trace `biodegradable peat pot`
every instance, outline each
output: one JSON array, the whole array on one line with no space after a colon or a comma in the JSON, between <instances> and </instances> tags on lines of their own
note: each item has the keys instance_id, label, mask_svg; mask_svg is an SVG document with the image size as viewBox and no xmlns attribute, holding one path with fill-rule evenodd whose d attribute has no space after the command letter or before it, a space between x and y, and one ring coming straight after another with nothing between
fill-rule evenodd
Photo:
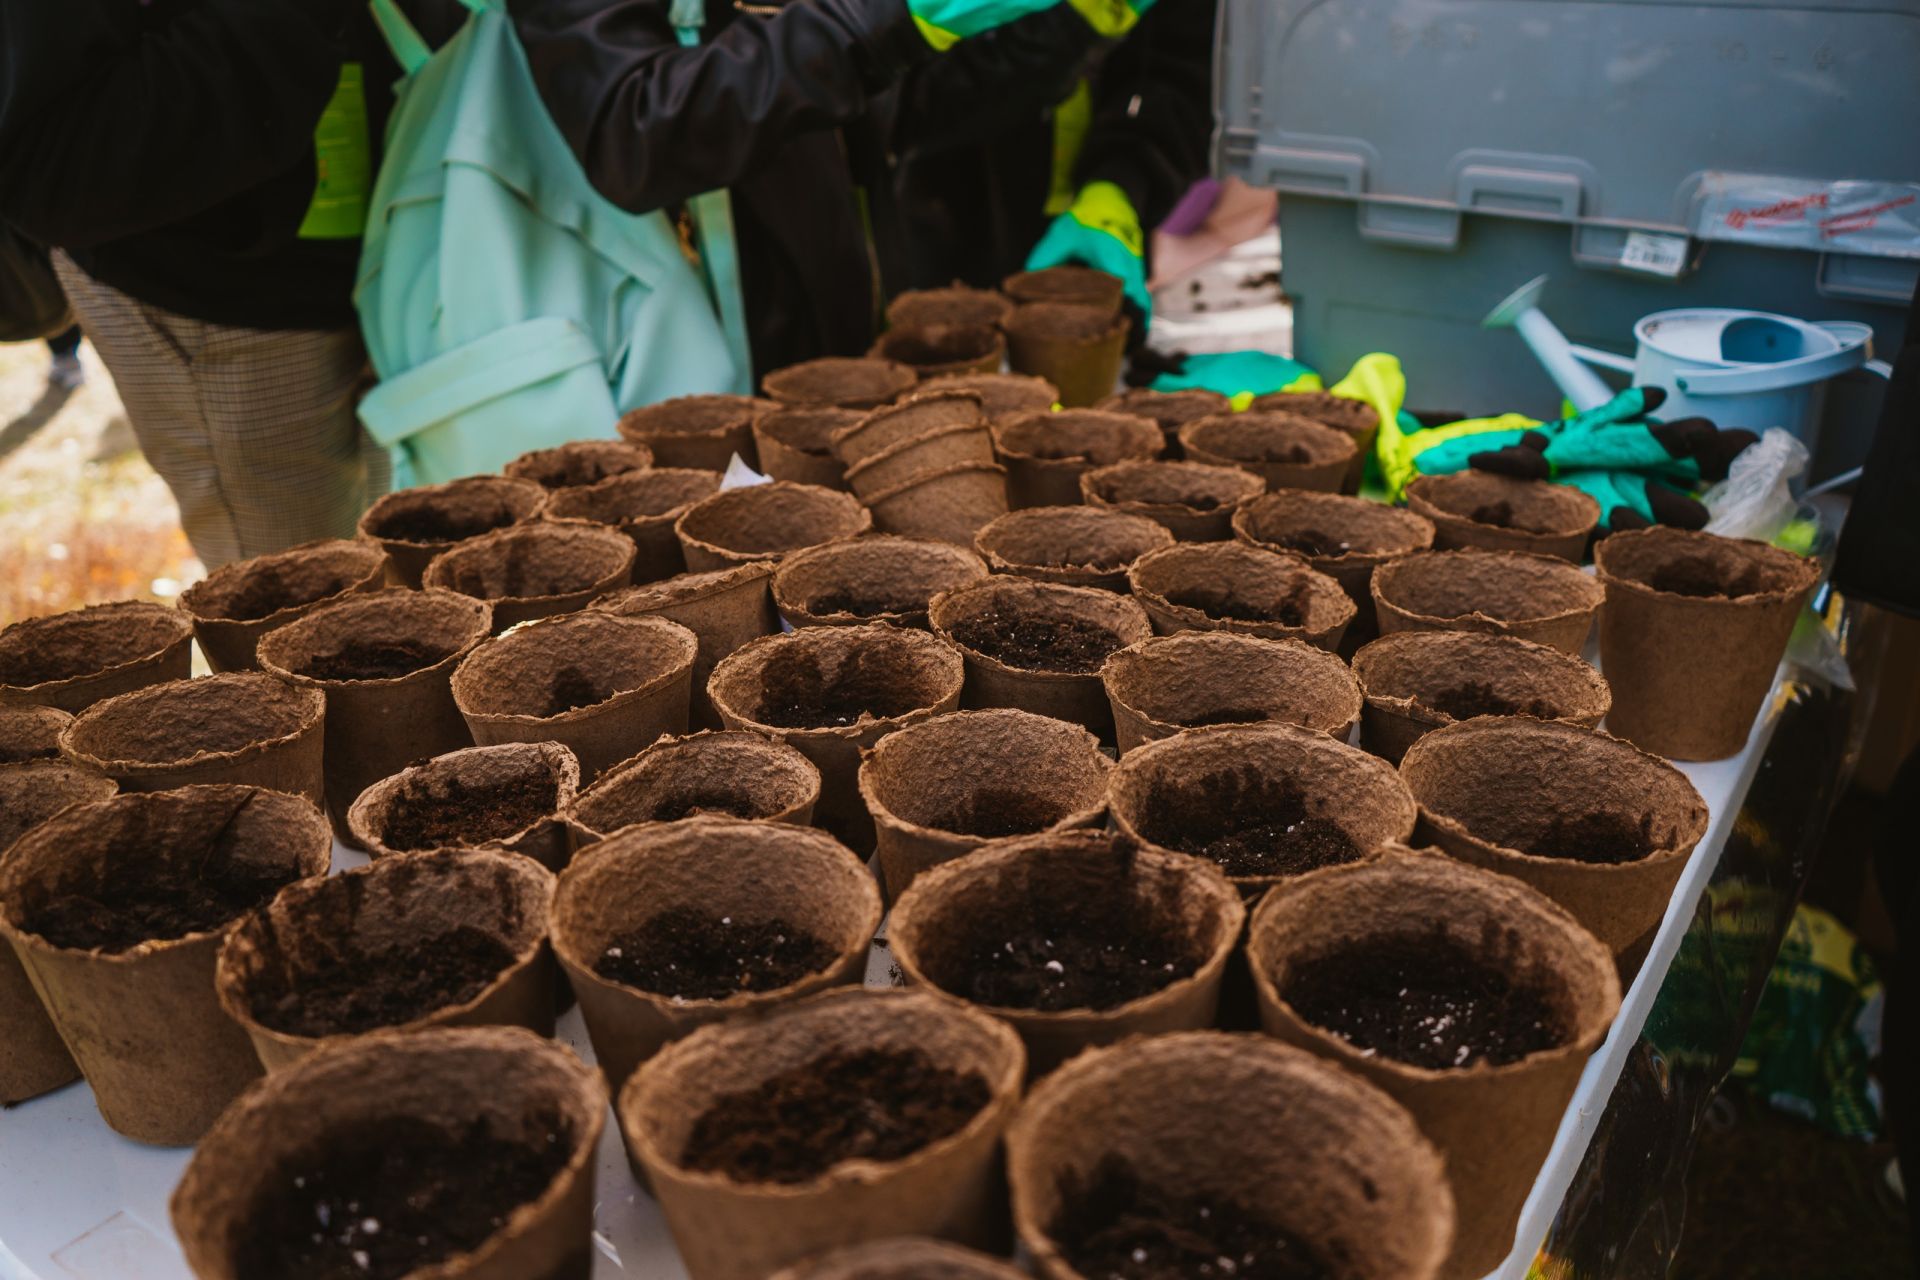
<instances>
[{"instance_id":1,"label":"biodegradable peat pot","mask_svg":"<svg viewBox=\"0 0 1920 1280\"><path fill-rule=\"evenodd\" d=\"M661 739L597 780L578 796L565 815L577 848L598 841L627 826L712 815L809 825L822 785L818 768L794 747L748 730L721 730Z\"/></svg>"},{"instance_id":2,"label":"biodegradable peat pot","mask_svg":"<svg viewBox=\"0 0 1920 1280\"><path fill-rule=\"evenodd\" d=\"M1298 639L1330 651L1337 648L1357 609L1335 580L1314 570L1299 556L1268 551L1237 542L1181 543L1141 557L1129 569L1128 578L1133 594L1149 614L1157 634L1170 634L1188 630L1220 630L1277 639Z\"/></svg>"},{"instance_id":3,"label":"biodegradable peat pot","mask_svg":"<svg viewBox=\"0 0 1920 1280\"><path fill-rule=\"evenodd\" d=\"M1356 458L1356 444L1344 433L1304 417L1286 413L1249 411L1223 414L1190 422L1179 430L1179 440L1186 458L1213 465L1234 465L1260 476L1268 490L1293 489L1337 493Z\"/></svg>"},{"instance_id":4,"label":"biodegradable peat pot","mask_svg":"<svg viewBox=\"0 0 1920 1280\"><path fill-rule=\"evenodd\" d=\"M326 874L332 840L324 816L301 797L255 787L193 786L163 793L126 795L69 808L20 838L0 864L0 934L11 944L56 1028L90 1083L101 1113L111 1128L138 1141L166 1146L191 1144L262 1068L245 1034L222 1013L212 988L216 954L233 921L289 882Z\"/></svg>"},{"instance_id":5,"label":"biodegradable peat pot","mask_svg":"<svg viewBox=\"0 0 1920 1280\"><path fill-rule=\"evenodd\" d=\"M629 583L636 556L635 542L616 530L584 521L530 523L479 536L436 556L423 576L424 586L452 590L490 603L496 633L525 621L568 613L582 608L598 596Z\"/></svg>"},{"instance_id":6,"label":"biodegradable peat pot","mask_svg":"<svg viewBox=\"0 0 1920 1280\"><path fill-rule=\"evenodd\" d=\"M1122 1272L1132 1258L1159 1264L1150 1274L1233 1274L1214 1266L1217 1232L1279 1246L1236 1262L1266 1265L1265 1274L1336 1275L1345 1280L1435 1280L1453 1237L1454 1211L1441 1158L1404 1108L1372 1085L1267 1037L1199 1031L1138 1040L1085 1053L1038 1085L1008 1134L1008 1169L1015 1226L1022 1245L1044 1280L1092 1280Z\"/></svg>"},{"instance_id":7,"label":"biodegradable peat pot","mask_svg":"<svg viewBox=\"0 0 1920 1280\"><path fill-rule=\"evenodd\" d=\"M1522 717L1483 716L1436 729L1411 746L1401 764L1401 775L1420 806L1423 837L1455 857L1524 881L1564 907L1616 953L1624 952L1661 921L1674 886L1708 825L1709 809L1687 777L1666 761L1598 730Z\"/></svg>"},{"instance_id":8,"label":"biodegradable peat pot","mask_svg":"<svg viewBox=\"0 0 1920 1280\"><path fill-rule=\"evenodd\" d=\"M1405 1106L1443 1155L1460 1221L1443 1277L1468 1280L1494 1271L1513 1247L1516 1221L1590 1053L1600 1043L1620 1004L1620 988L1611 953L1568 914L1523 884L1429 854L1398 851L1367 862L1323 870L1277 886L1254 913L1247 950L1265 1029L1382 1088ZM1323 1019L1344 1017L1358 1025L1330 1026Z\"/></svg>"},{"instance_id":9,"label":"biodegradable peat pot","mask_svg":"<svg viewBox=\"0 0 1920 1280\"><path fill-rule=\"evenodd\" d=\"M1110 655L1100 674L1113 711L1118 751L1123 754L1141 745L1197 726L1275 721L1302 725L1344 741L1362 710L1361 689L1350 669L1334 655L1298 640L1265 638L1222 631L1192 630L1148 639Z\"/></svg>"},{"instance_id":10,"label":"biodegradable peat pot","mask_svg":"<svg viewBox=\"0 0 1920 1280\"><path fill-rule=\"evenodd\" d=\"M1324 391L1283 391L1258 396L1248 408L1257 412L1281 412L1307 418L1342 431L1352 439L1356 447L1354 461L1340 488L1350 494L1357 491L1364 476L1367 460L1375 452L1379 423L1378 411L1364 401Z\"/></svg>"},{"instance_id":11,"label":"biodegradable peat pot","mask_svg":"<svg viewBox=\"0 0 1920 1280\"><path fill-rule=\"evenodd\" d=\"M1001 289L1015 304L1046 303L1076 305L1100 310L1109 315L1118 314L1124 297L1124 284L1117 276L1089 267L1074 265L1065 265L1013 274L1003 280Z\"/></svg>"},{"instance_id":12,"label":"biodegradable peat pot","mask_svg":"<svg viewBox=\"0 0 1920 1280\"><path fill-rule=\"evenodd\" d=\"M621 438L648 447L658 466L724 472L736 453L750 466L756 463L751 423L762 403L748 396L716 394L680 396L627 412L617 424Z\"/></svg>"},{"instance_id":13,"label":"biodegradable peat pot","mask_svg":"<svg viewBox=\"0 0 1920 1280\"><path fill-rule=\"evenodd\" d=\"M0 630L0 705L44 705L76 715L97 702L158 683L185 678L190 670L192 630L189 618L178 610L145 601L122 601L21 621Z\"/></svg>"},{"instance_id":14,"label":"biodegradable peat pot","mask_svg":"<svg viewBox=\"0 0 1920 1280\"><path fill-rule=\"evenodd\" d=\"M998 1142L1017 1105L1026 1063L1019 1037L1003 1023L935 994L854 990L828 992L710 1025L665 1048L639 1069L620 1093L617 1110L624 1136L651 1182L691 1280L752 1280L832 1246L903 1234L921 1234L973 1244L987 1244L1001 1210L996 1184ZM871 1119L843 1128L834 1109L835 1141L809 1142L803 1125L767 1131L730 1149L716 1141L749 1105L781 1088L812 1094L850 1093L843 1106ZM787 1179L750 1181L729 1172L756 1154ZM869 1126L889 1122L879 1158L852 1152L874 1149ZM894 1117L911 1107L908 1130Z\"/></svg>"},{"instance_id":15,"label":"biodegradable peat pot","mask_svg":"<svg viewBox=\"0 0 1920 1280\"><path fill-rule=\"evenodd\" d=\"M532 481L500 476L471 476L435 485L395 491L377 499L358 521L359 534L377 543L390 556L389 576L394 585L418 587L431 560L455 544L488 532L532 520L546 502L546 490Z\"/></svg>"},{"instance_id":16,"label":"biodegradable peat pot","mask_svg":"<svg viewBox=\"0 0 1920 1280\"><path fill-rule=\"evenodd\" d=\"M0 765L40 760L56 760L60 757L59 734L73 718L68 713L53 707L36 704L0 705Z\"/></svg>"},{"instance_id":17,"label":"biodegradable peat pot","mask_svg":"<svg viewBox=\"0 0 1920 1280\"><path fill-rule=\"evenodd\" d=\"M923 872L1002 838L1093 826L1104 821L1108 776L1114 766L1092 734L1075 725L1012 708L952 713L901 729L865 752L858 776L859 789L876 827L876 853L890 903Z\"/></svg>"},{"instance_id":18,"label":"biodegradable peat pot","mask_svg":"<svg viewBox=\"0 0 1920 1280\"><path fill-rule=\"evenodd\" d=\"M1517 637L1466 632L1404 632L1368 643L1355 654L1352 667L1367 701L1362 717L1362 743L1368 751L1397 763L1414 742L1433 729L1478 715L1526 715L1596 728L1611 703L1608 682L1586 660Z\"/></svg>"},{"instance_id":19,"label":"biodegradable peat pot","mask_svg":"<svg viewBox=\"0 0 1920 1280\"><path fill-rule=\"evenodd\" d=\"M1025 1274L1005 1261L959 1246L922 1238L906 1237L877 1240L833 1250L776 1274L770 1280L1027 1280Z\"/></svg>"},{"instance_id":20,"label":"biodegradable peat pot","mask_svg":"<svg viewBox=\"0 0 1920 1280\"><path fill-rule=\"evenodd\" d=\"M773 479L842 490L847 489L844 466L831 449L832 436L857 424L863 416L859 410L830 407L775 408L757 414L752 425L762 472Z\"/></svg>"},{"instance_id":21,"label":"biodegradable peat pot","mask_svg":"<svg viewBox=\"0 0 1920 1280\"><path fill-rule=\"evenodd\" d=\"M523 454L503 467L503 473L510 477L530 480L549 490L590 486L612 476L650 469L654 461L651 449L646 444L614 439L583 439Z\"/></svg>"},{"instance_id":22,"label":"biodegradable peat pot","mask_svg":"<svg viewBox=\"0 0 1920 1280\"><path fill-rule=\"evenodd\" d=\"M1020 839L1002 840L923 872L895 903L887 926L891 953L908 979L974 1004L1013 1026L1023 1037L1033 1075L1043 1075L1088 1047L1118 1042L1130 1036L1205 1029L1215 1022L1222 976L1246 922L1242 898L1217 867L1200 859L1136 847L1128 838L1103 831L1058 831Z\"/></svg>"},{"instance_id":23,"label":"biodegradable peat pot","mask_svg":"<svg viewBox=\"0 0 1920 1280\"><path fill-rule=\"evenodd\" d=\"M830 438L830 450L851 468L908 441L924 438L953 428L980 426L985 420L981 396L969 390L923 391L902 402L867 412L852 423L835 431Z\"/></svg>"},{"instance_id":24,"label":"biodegradable peat pot","mask_svg":"<svg viewBox=\"0 0 1920 1280\"><path fill-rule=\"evenodd\" d=\"M628 616L658 616L678 623L695 632L697 643L690 697L690 724L700 727L718 727L720 722L707 693L707 684L715 665L750 640L781 630L769 589L775 567L765 562L753 562L716 571L688 573L616 593L595 602L593 609Z\"/></svg>"},{"instance_id":25,"label":"biodegradable peat pot","mask_svg":"<svg viewBox=\"0 0 1920 1280\"><path fill-rule=\"evenodd\" d=\"M1144 461L1119 464L1086 472L1079 480L1085 504L1151 519L1168 529L1178 541L1217 541L1230 538L1233 513L1239 504L1264 492L1260 478L1238 468L1177 461Z\"/></svg>"},{"instance_id":26,"label":"biodegradable peat pot","mask_svg":"<svg viewBox=\"0 0 1920 1280\"><path fill-rule=\"evenodd\" d=\"M1127 317L1108 309L1050 302L1020 305L1006 323L1010 364L1015 372L1044 377L1060 391L1060 403L1067 407L1087 407L1113 393L1120 375L1130 323Z\"/></svg>"},{"instance_id":27,"label":"biodegradable peat pot","mask_svg":"<svg viewBox=\"0 0 1920 1280\"><path fill-rule=\"evenodd\" d=\"M1058 389L1042 378L1021 374L988 374L947 375L927 380L908 399L916 399L954 391L970 392L981 398L983 414L992 422L1023 413L1045 411L1055 406L1059 399Z\"/></svg>"},{"instance_id":28,"label":"biodegradable peat pot","mask_svg":"<svg viewBox=\"0 0 1920 1280\"><path fill-rule=\"evenodd\" d=\"M370 1035L276 1073L244 1096L201 1142L171 1200L171 1222L198 1280L242 1280L287 1274L351 1274L371 1254L382 1274L448 1280L587 1280L593 1264L594 1162L608 1101L600 1078L565 1047L518 1028L465 1027ZM318 1242L310 1229L316 1218L333 1228Z\"/></svg>"},{"instance_id":29,"label":"biodegradable peat pot","mask_svg":"<svg viewBox=\"0 0 1920 1280\"><path fill-rule=\"evenodd\" d=\"M1447 552L1421 552L1384 564L1374 571L1371 589L1381 635L1410 631L1464 631L1512 635L1579 655L1606 593L1600 582L1563 559L1522 553L1466 550Z\"/></svg>"},{"instance_id":30,"label":"biodegradable peat pot","mask_svg":"<svg viewBox=\"0 0 1920 1280\"><path fill-rule=\"evenodd\" d=\"M752 729L793 746L814 763L821 773L821 791L814 819L862 855L873 848L873 826L856 783L861 751L897 729L958 708L966 671L960 654L950 645L928 633L878 623L851 627L814 627L752 641L718 665L708 684L709 695L728 729Z\"/></svg>"},{"instance_id":31,"label":"biodegradable peat pot","mask_svg":"<svg viewBox=\"0 0 1920 1280\"><path fill-rule=\"evenodd\" d=\"M287 1068L310 1054L386 1028L414 1031L437 1026L513 1025L552 1036L556 984L545 944L555 877L528 857L492 850L438 850L393 855L335 876L291 884L230 932L220 950L213 982L222 1008L246 1033L268 1072Z\"/></svg>"},{"instance_id":32,"label":"biodegradable peat pot","mask_svg":"<svg viewBox=\"0 0 1920 1280\"><path fill-rule=\"evenodd\" d=\"M826 989L861 982L882 909L879 890L864 863L831 836L812 828L710 815L622 830L582 851L563 877L553 912L552 943L581 1007L600 1067L615 1092L641 1063L698 1027Z\"/></svg>"},{"instance_id":33,"label":"biodegradable peat pot","mask_svg":"<svg viewBox=\"0 0 1920 1280\"><path fill-rule=\"evenodd\" d=\"M579 785L578 765L570 751L557 743L507 744L463 749L417 764L370 787L350 808L347 822L356 842L376 859L399 853L445 849L491 849L523 854L555 872L566 865L570 847L561 815L571 806Z\"/></svg>"},{"instance_id":34,"label":"biodegradable peat pot","mask_svg":"<svg viewBox=\"0 0 1920 1280\"><path fill-rule=\"evenodd\" d=\"M1657 754L1685 760L1715 760L1738 752L1746 741L1796 622L1821 574L1818 562L1757 542L1663 528L1618 533L1597 544L1594 561L1607 597L1600 628L1601 660L1615 694L1608 729Z\"/></svg>"},{"instance_id":35,"label":"biodegradable peat pot","mask_svg":"<svg viewBox=\"0 0 1920 1280\"><path fill-rule=\"evenodd\" d=\"M776 562L789 552L860 535L872 526L872 515L848 494L811 485L776 481L721 491L693 505L673 525L689 569L696 572L724 569L752 561Z\"/></svg>"},{"instance_id":36,"label":"biodegradable peat pot","mask_svg":"<svg viewBox=\"0 0 1920 1280\"><path fill-rule=\"evenodd\" d=\"M1126 571L1140 556L1173 544L1173 536L1164 526L1152 520L1115 511L1081 506L1047 506L1012 512L983 526L975 536L975 546L992 570L1048 583L1126 591Z\"/></svg>"},{"instance_id":37,"label":"biodegradable peat pot","mask_svg":"<svg viewBox=\"0 0 1920 1280\"><path fill-rule=\"evenodd\" d=\"M556 742L571 750L587 783L664 735L684 734L688 729L691 679L699 642L689 628L661 617L626 617L603 612L588 611L533 623L487 641L462 661L452 677L452 696L476 744Z\"/></svg>"},{"instance_id":38,"label":"biodegradable peat pot","mask_svg":"<svg viewBox=\"0 0 1920 1280\"><path fill-rule=\"evenodd\" d=\"M1469 470L1451 474L1418 477L1406 487L1407 509L1430 520L1436 528L1435 548L1445 550L1466 548L1526 552L1581 562L1600 515L1598 502L1574 487L1541 480L1520 479L1481 471Z\"/></svg>"},{"instance_id":39,"label":"biodegradable peat pot","mask_svg":"<svg viewBox=\"0 0 1920 1280\"><path fill-rule=\"evenodd\" d=\"M1090 470L1123 462L1152 460L1164 446L1164 436L1152 422L1132 415L1087 409L1028 414L997 423L992 430L995 445L1009 471L1009 504L1015 508L1079 505L1082 500L1079 478Z\"/></svg>"},{"instance_id":40,"label":"biodegradable peat pot","mask_svg":"<svg viewBox=\"0 0 1920 1280\"><path fill-rule=\"evenodd\" d=\"M965 654L967 705L972 708L1011 707L1082 725L1103 737L1112 731L1111 713L1097 673L1109 654L1146 638L1153 630L1146 614L1134 599L1095 588L1070 587L1006 575L997 575L933 598L929 616L934 630Z\"/></svg>"},{"instance_id":41,"label":"biodegradable peat pot","mask_svg":"<svg viewBox=\"0 0 1920 1280\"><path fill-rule=\"evenodd\" d=\"M983 420L974 423L941 428L909 439L900 440L848 467L846 483L863 502L921 477L956 466L968 464L992 464L996 458L994 434Z\"/></svg>"},{"instance_id":42,"label":"biodegradable peat pot","mask_svg":"<svg viewBox=\"0 0 1920 1280\"><path fill-rule=\"evenodd\" d=\"M345 816L353 801L369 786L413 762L473 744L449 685L455 669L489 634L492 613L485 603L450 591L391 589L341 600L269 634L258 646L262 663L270 673L296 686L318 690L326 701L323 760L327 806L338 834L347 835Z\"/></svg>"},{"instance_id":43,"label":"biodegradable peat pot","mask_svg":"<svg viewBox=\"0 0 1920 1280\"><path fill-rule=\"evenodd\" d=\"M962 546L970 546L980 527L1008 511L1006 469L997 464L963 463L914 477L866 499L877 529L906 536L935 538Z\"/></svg>"},{"instance_id":44,"label":"biodegradable peat pot","mask_svg":"<svg viewBox=\"0 0 1920 1280\"><path fill-rule=\"evenodd\" d=\"M387 581L390 559L378 545L364 540L333 539L311 542L280 552L225 565L183 592L178 606L191 618L194 635L211 668L216 672L259 669L256 647L262 636L348 596L380 589Z\"/></svg>"},{"instance_id":45,"label":"biodegradable peat pot","mask_svg":"<svg viewBox=\"0 0 1920 1280\"><path fill-rule=\"evenodd\" d=\"M111 698L80 714L61 734L62 753L69 759L115 779L124 791L162 791L191 784L224 783L258 786L305 796L317 805L324 802L323 757L325 697L317 687L297 687L268 674L245 672L174 681Z\"/></svg>"},{"instance_id":46,"label":"biodegradable peat pot","mask_svg":"<svg viewBox=\"0 0 1920 1280\"><path fill-rule=\"evenodd\" d=\"M659 468L621 474L584 487L560 490L550 497L544 514L553 519L588 521L617 528L633 542L636 552L631 574L633 582L647 583L685 572L685 560L673 525L693 504L719 492L720 477L716 472L687 468Z\"/></svg>"},{"instance_id":47,"label":"biodegradable peat pot","mask_svg":"<svg viewBox=\"0 0 1920 1280\"><path fill-rule=\"evenodd\" d=\"M974 325L997 326L1003 323L1013 310L1013 301L1000 292L974 288L958 282L946 287L905 291L895 296L885 308L888 325L903 327L929 325Z\"/></svg>"},{"instance_id":48,"label":"biodegradable peat pot","mask_svg":"<svg viewBox=\"0 0 1920 1280\"><path fill-rule=\"evenodd\" d=\"M1183 456L1178 437L1179 429L1193 420L1232 412L1230 399L1221 393L1200 388L1164 392L1138 386L1106 398L1095 405L1097 409L1136 416L1155 422L1162 429L1164 456L1177 459Z\"/></svg>"},{"instance_id":49,"label":"biodegradable peat pot","mask_svg":"<svg viewBox=\"0 0 1920 1280\"><path fill-rule=\"evenodd\" d=\"M1411 838L1419 812L1406 784L1386 762L1316 731L1292 724L1268 723L1200 727L1142 745L1123 756L1112 778L1108 803L1119 831L1155 848L1196 855L1217 862L1244 893L1253 896L1286 877L1364 857L1386 843Z\"/></svg>"},{"instance_id":50,"label":"biodegradable peat pot","mask_svg":"<svg viewBox=\"0 0 1920 1280\"><path fill-rule=\"evenodd\" d=\"M963 323L937 322L903 324L896 322L873 343L869 356L908 365L923 379L943 375L1000 372L1006 351L1005 339L994 323L970 322Z\"/></svg>"},{"instance_id":51,"label":"biodegradable peat pot","mask_svg":"<svg viewBox=\"0 0 1920 1280\"><path fill-rule=\"evenodd\" d=\"M762 382L768 398L785 405L830 406L870 410L889 403L916 385L919 374L907 365L878 358L822 357L769 373Z\"/></svg>"},{"instance_id":52,"label":"biodegradable peat pot","mask_svg":"<svg viewBox=\"0 0 1920 1280\"><path fill-rule=\"evenodd\" d=\"M1232 514L1232 534L1241 542L1268 550L1302 555L1314 569L1337 580L1360 609L1363 624L1372 621L1371 577L1376 566L1431 547L1436 533L1431 522L1411 512L1358 497L1287 490L1255 498Z\"/></svg>"},{"instance_id":53,"label":"biodegradable peat pot","mask_svg":"<svg viewBox=\"0 0 1920 1280\"><path fill-rule=\"evenodd\" d=\"M902 626L926 627L928 603L933 595L987 577L987 565L973 553L943 541L879 535L813 547L787 557L773 575L772 588L776 606L789 626L852 625L883 621Z\"/></svg>"}]
</instances>

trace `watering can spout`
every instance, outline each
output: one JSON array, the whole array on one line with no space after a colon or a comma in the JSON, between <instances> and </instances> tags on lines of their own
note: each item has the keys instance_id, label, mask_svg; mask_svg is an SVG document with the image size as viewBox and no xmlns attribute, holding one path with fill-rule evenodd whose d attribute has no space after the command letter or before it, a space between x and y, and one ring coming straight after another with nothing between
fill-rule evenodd
<instances>
[{"instance_id":1,"label":"watering can spout","mask_svg":"<svg viewBox=\"0 0 1920 1280\"><path fill-rule=\"evenodd\" d=\"M1514 328L1568 400L1580 411L1595 408L1613 398L1614 392L1583 361L1631 370L1631 362L1570 343L1562 332L1540 311L1538 303L1549 277L1542 275L1527 282L1497 305L1482 322L1484 328Z\"/></svg>"}]
</instances>

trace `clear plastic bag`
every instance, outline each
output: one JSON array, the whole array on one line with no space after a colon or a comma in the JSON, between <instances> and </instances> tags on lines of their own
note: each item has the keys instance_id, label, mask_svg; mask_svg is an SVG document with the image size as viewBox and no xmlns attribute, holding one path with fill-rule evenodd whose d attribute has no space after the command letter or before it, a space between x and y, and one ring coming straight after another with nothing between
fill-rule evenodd
<instances>
[{"instance_id":1,"label":"clear plastic bag","mask_svg":"<svg viewBox=\"0 0 1920 1280\"><path fill-rule=\"evenodd\" d=\"M1743 450L1732 462L1727 478L1711 487L1701 500L1711 513L1707 531L1725 536L1773 541L1796 516L1800 504L1791 491L1791 481L1805 473L1810 460L1806 445L1782 428L1769 428L1756 443Z\"/></svg>"}]
</instances>

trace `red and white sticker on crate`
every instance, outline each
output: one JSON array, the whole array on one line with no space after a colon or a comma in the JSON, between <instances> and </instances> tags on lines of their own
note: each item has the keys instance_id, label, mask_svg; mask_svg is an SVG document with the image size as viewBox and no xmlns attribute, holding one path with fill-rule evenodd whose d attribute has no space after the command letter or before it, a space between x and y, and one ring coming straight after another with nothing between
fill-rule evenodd
<instances>
[{"instance_id":1,"label":"red and white sticker on crate","mask_svg":"<svg viewBox=\"0 0 1920 1280\"><path fill-rule=\"evenodd\" d=\"M1693 234L1703 239L1885 257L1920 258L1920 184L1870 181L1822 182L1770 176L1710 171L1702 177L1693 208Z\"/></svg>"}]
</instances>

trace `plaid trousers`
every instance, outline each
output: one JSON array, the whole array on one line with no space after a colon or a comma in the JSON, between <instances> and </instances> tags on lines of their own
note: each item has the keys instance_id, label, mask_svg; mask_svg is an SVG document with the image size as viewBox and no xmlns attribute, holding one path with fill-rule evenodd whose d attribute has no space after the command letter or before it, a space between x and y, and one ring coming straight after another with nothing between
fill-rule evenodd
<instances>
[{"instance_id":1,"label":"plaid trousers","mask_svg":"<svg viewBox=\"0 0 1920 1280\"><path fill-rule=\"evenodd\" d=\"M207 569L324 537L354 537L357 518L390 483L389 455L365 433L354 412L367 367L359 330L265 330L209 323L148 305L86 275L64 253L54 253L56 271L87 336L111 373L142 451L173 492L188 539Z\"/></svg>"}]
</instances>

